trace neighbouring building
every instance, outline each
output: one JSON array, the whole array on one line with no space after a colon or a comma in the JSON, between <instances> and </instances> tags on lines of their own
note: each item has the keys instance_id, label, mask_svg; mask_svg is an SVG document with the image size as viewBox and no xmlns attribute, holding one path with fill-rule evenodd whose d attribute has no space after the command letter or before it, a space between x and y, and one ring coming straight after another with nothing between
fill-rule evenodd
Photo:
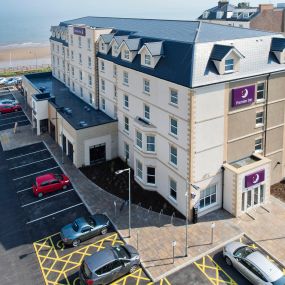
<instances>
[{"instance_id":1,"label":"neighbouring building","mask_svg":"<svg viewBox=\"0 0 285 285\"><path fill-rule=\"evenodd\" d=\"M249 2L241 2L236 6L230 4L228 0L218 0L218 5L203 12L203 14L197 19L199 20L207 22L231 26L247 28L263 30L277 32L285 32L285 3L279 3L275 8L273 4L260 4L259 7L251 7Z\"/></svg>"},{"instance_id":2,"label":"neighbouring building","mask_svg":"<svg viewBox=\"0 0 285 285\"><path fill-rule=\"evenodd\" d=\"M86 17L63 22L51 28L52 34L51 38L52 74L28 75L23 82L27 102L33 109L34 125L40 133L46 129L64 150L78 167L91 164L118 156L125 161L134 169L136 181L145 189L158 192L182 213L186 213L186 194L189 189L189 203L190 215L195 207L200 216L222 207L235 216L267 202L270 192L270 185L281 180L284 175L284 162L285 40L281 34L213 24L199 21L181 21ZM189 187L189 183L198 186L200 190Z\"/></svg>"}]
</instances>

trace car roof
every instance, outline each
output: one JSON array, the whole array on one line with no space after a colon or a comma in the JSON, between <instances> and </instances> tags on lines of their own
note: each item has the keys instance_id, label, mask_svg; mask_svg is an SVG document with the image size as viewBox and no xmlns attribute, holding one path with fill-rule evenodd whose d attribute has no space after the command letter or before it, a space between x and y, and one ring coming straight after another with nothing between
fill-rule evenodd
<instances>
[{"instance_id":1,"label":"car roof","mask_svg":"<svg viewBox=\"0 0 285 285\"><path fill-rule=\"evenodd\" d=\"M36 182L40 183L48 180L55 179L54 174L50 173L40 176L36 177Z\"/></svg>"},{"instance_id":2,"label":"car roof","mask_svg":"<svg viewBox=\"0 0 285 285\"><path fill-rule=\"evenodd\" d=\"M88 266L91 271L93 272L97 270L103 266L117 259L116 258L116 257L112 248L113 247L109 247L97 252L92 255L85 258L85 262Z\"/></svg>"},{"instance_id":3,"label":"car roof","mask_svg":"<svg viewBox=\"0 0 285 285\"><path fill-rule=\"evenodd\" d=\"M80 229L81 227L89 225L86 220L85 218L81 217L76 219L76 222L78 225Z\"/></svg>"},{"instance_id":4,"label":"car roof","mask_svg":"<svg viewBox=\"0 0 285 285\"><path fill-rule=\"evenodd\" d=\"M282 277L283 275L282 271L271 261L260 252L259 251L255 251L247 256L246 259L248 260L263 272L267 276L269 280L267 281L273 282Z\"/></svg>"}]
</instances>

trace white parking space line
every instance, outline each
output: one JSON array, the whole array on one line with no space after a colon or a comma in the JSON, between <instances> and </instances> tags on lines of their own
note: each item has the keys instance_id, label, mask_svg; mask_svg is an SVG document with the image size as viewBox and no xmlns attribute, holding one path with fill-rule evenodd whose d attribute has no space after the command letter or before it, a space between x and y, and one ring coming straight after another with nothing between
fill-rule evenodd
<instances>
[{"instance_id":1,"label":"white parking space line","mask_svg":"<svg viewBox=\"0 0 285 285\"><path fill-rule=\"evenodd\" d=\"M66 208L55 212L51 214L35 219L27 222L26 224L30 224L35 222L46 218L57 214L73 208L78 206L83 205L83 202L76 204L72 206Z\"/></svg>"},{"instance_id":2,"label":"white parking space line","mask_svg":"<svg viewBox=\"0 0 285 285\"><path fill-rule=\"evenodd\" d=\"M22 208L25 207L41 202L45 200L47 200L60 195L67 193L71 191L74 191L73 187L72 189L67 190L59 193L55 195L54 195L44 198L41 199L27 204L21 205Z\"/></svg>"},{"instance_id":3,"label":"white parking space line","mask_svg":"<svg viewBox=\"0 0 285 285\"><path fill-rule=\"evenodd\" d=\"M12 180L14 181L25 178L31 176L35 174L37 174L50 170L57 168L61 168L58 166L57 166L47 169L41 171L26 175L21 177L15 178Z\"/></svg>"},{"instance_id":4,"label":"white parking space line","mask_svg":"<svg viewBox=\"0 0 285 285\"><path fill-rule=\"evenodd\" d=\"M18 191L15 193L19 193L27 191L32 189L32 187L28 187L30 188L26 188Z\"/></svg>"},{"instance_id":5,"label":"white parking space line","mask_svg":"<svg viewBox=\"0 0 285 285\"><path fill-rule=\"evenodd\" d=\"M52 157L51 157L44 159L40 160L30 163L23 165L22 165L8 169L11 170L16 169L27 166L38 163L44 161L49 160L54 158Z\"/></svg>"},{"instance_id":6,"label":"white parking space line","mask_svg":"<svg viewBox=\"0 0 285 285\"><path fill-rule=\"evenodd\" d=\"M2 126L8 125L15 124L15 122L10 122L12 123L0 124L0 128ZM27 119L26 120L18 121L16 122L18 123L23 122L27 122L28 121L29 122Z\"/></svg>"},{"instance_id":7,"label":"white parking space line","mask_svg":"<svg viewBox=\"0 0 285 285\"><path fill-rule=\"evenodd\" d=\"M49 151L45 148L41 150L40 150L25 154L21 155L6 159L6 160L10 160L18 158L32 154L44 151Z\"/></svg>"},{"instance_id":8,"label":"white parking space line","mask_svg":"<svg viewBox=\"0 0 285 285\"><path fill-rule=\"evenodd\" d=\"M1 114L1 117L5 117L8 116L12 114L16 115L22 113L23 114L25 113L21 110L22 111L18 111L15 113L7 113Z\"/></svg>"},{"instance_id":9,"label":"white parking space line","mask_svg":"<svg viewBox=\"0 0 285 285\"><path fill-rule=\"evenodd\" d=\"M1 118L0 116L0 121L8 120L21 117L26 117L24 113L23 115L11 117L3 119L1 119Z\"/></svg>"}]
</instances>

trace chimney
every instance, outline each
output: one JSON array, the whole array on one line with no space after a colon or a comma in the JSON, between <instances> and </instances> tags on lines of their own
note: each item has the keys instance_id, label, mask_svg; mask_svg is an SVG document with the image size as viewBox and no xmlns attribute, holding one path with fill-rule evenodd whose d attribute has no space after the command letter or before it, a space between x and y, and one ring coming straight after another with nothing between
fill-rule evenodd
<instances>
[{"instance_id":1,"label":"chimney","mask_svg":"<svg viewBox=\"0 0 285 285\"><path fill-rule=\"evenodd\" d=\"M225 5L229 4L229 1L227 0L221 0L219 1L218 2L218 7L220 8L224 6Z\"/></svg>"},{"instance_id":2,"label":"chimney","mask_svg":"<svg viewBox=\"0 0 285 285\"><path fill-rule=\"evenodd\" d=\"M274 9L274 5L272 4L260 4L259 7L259 11L262 12L266 10L273 10Z\"/></svg>"}]
</instances>

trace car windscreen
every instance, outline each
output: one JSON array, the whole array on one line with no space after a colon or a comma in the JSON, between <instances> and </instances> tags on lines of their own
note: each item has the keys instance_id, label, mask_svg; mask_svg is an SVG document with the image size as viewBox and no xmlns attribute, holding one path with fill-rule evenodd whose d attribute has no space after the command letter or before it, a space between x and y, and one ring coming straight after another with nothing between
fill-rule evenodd
<instances>
[{"instance_id":1,"label":"car windscreen","mask_svg":"<svg viewBox=\"0 0 285 285\"><path fill-rule=\"evenodd\" d=\"M63 179L62 175L58 174L54 174L55 179L59 180L63 180Z\"/></svg>"},{"instance_id":2,"label":"car windscreen","mask_svg":"<svg viewBox=\"0 0 285 285\"><path fill-rule=\"evenodd\" d=\"M96 224L95 220L91 217L89 217L88 219L87 217L87 222L90 226L95 227L96 225Z\"/></svg>"},{"instance_id":3,"label":"car windscreen","mask_svg":"<svg viewBox=\"0 0 285 285\"><path fill-rule=\"evenodd\" d=\"M285 276L282 276L281 278L271 283L274 285L285 285Z\"/></svg>"},{"instance_id":4,"label":"car windscreen","mask_svg":"<svg viewBox=\"0 0 285 285\"><path fill-rule=\"evenodd\" d=\"M234 256L241 258L245 258L250 254L256 251L254 250L256 249L251 248L247 246L244 246L239 248L234 252Z\"/></svg>"},{"instance_id":5,"label":"car windscreen","mask_svg":"<svg viewBox=\"0 0 285 285\"><path fill-rule=\"evenodd\" d=\"M75 220L72 224L72 226L73 230L77 232L79 229L79 227L76 221Z\"/></svg>"},{"instance_id":6,"label":"car windscreen","mask_svg":"<svg viewBox=\"0 0 285 285\"><path fill-rule=\"evenodd\" d=\"M84 261L82 264L82 272L85 278L90 279L92 277L92 273L88 266Z\"/></svg>"},{"instance_id":7,"label":"car windscreen","mask_svg":"<svg viewBox=\"0 0 285 285\"><path fill-rule=\"evenodd\" d=\"M114 249L118 256L118 258L123 259L128 259L130 258L130 254L129 253L125 248L126 247L120 246L115 247Z\"/></svg>"}]
</instances>

